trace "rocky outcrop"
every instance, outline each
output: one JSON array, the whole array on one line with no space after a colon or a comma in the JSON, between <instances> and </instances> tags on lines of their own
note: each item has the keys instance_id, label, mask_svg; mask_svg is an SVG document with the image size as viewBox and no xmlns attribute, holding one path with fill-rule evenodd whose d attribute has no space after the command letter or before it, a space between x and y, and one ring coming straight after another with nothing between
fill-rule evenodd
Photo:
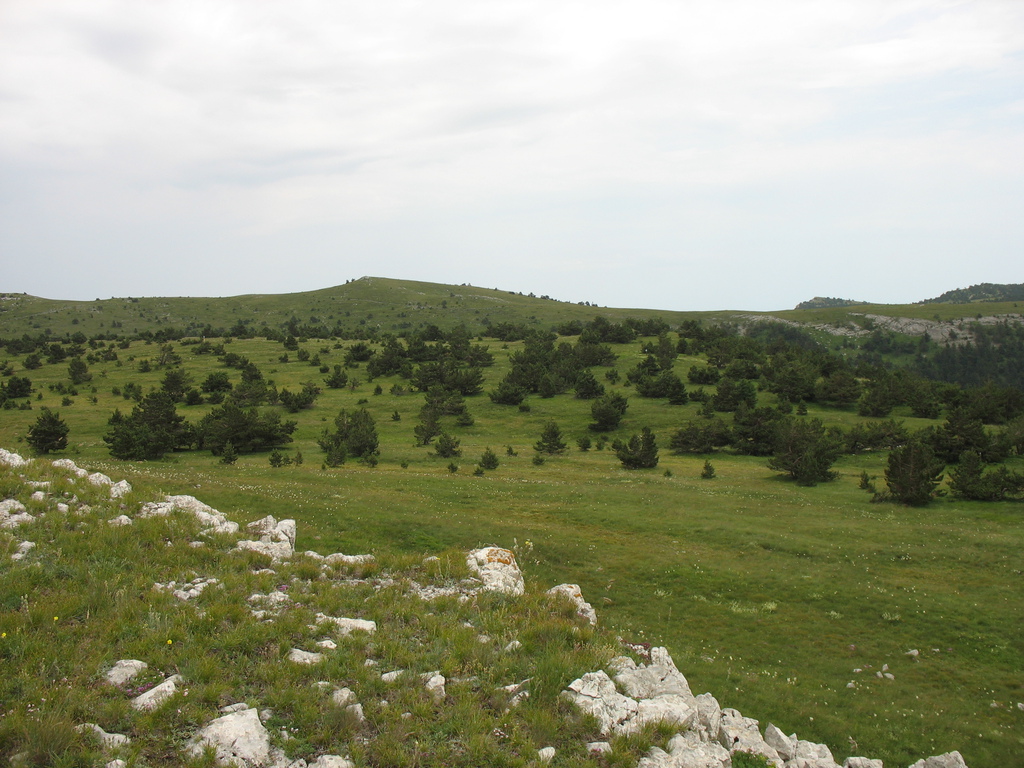
<instances>
[{"instance_id":1,"label":"rocky outcrop","mask_svg":"<svg viewBox=\"0 0 1024 768\"><path fill-rule=\"evenodd\" d=\"M575 584L561 584L548 590L548 594L554 596L562 596L572 602L576 608L577 613L588 621L592 625L596 625L597 621L597 615L593 606L584 599L579 585Z\"/></svg>"}]
</instances>

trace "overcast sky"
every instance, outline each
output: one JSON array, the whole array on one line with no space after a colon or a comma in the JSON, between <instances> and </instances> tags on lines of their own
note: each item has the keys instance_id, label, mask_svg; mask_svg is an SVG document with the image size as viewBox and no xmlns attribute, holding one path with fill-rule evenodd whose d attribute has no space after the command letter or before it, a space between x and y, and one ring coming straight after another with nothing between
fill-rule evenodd
<instances>
[{"instance_id":1,"label":"overcast sky","mask_svg":"<svg viewBox=\"0 0 1024 768\"><path fill-rule=\"evenodd\" d=\"M213 296L314 290L366 275L494 287L604 305L685 310L787 308L818 294L901 304L979 282L1024 282L1024 2L1020 0L585 0L435 0L431 2L322 0L0 0L0 290L65 299L179 295Z\"/></svg>"}]
</instances>

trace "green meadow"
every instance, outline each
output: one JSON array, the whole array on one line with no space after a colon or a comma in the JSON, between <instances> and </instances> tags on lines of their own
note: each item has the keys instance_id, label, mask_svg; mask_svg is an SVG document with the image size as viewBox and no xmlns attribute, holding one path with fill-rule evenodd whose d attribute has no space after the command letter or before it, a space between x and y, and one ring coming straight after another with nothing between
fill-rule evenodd
<instances>
[{"instance_id":1,"label":"green meadow","mask_svg":"<svg viewBox=\"0 0 1024 768\"><path fill-rule=\"evenodd\" d=\"M312 408L282 416L299 424L283 455L303 461L271 468L267 453L243 455L231 466L206 451L180 452L154 463L112 460L102 439L114 409L128 413L134 404L113 392L135 382L145 391L159 386L165 370L139 373L139 361L156 358L160 344L133 341L116 362L96 363L70 404L49 385L68 382L67 362L24 372L15 359L16 374L33 380L32 410L0 410L0 446L30 456L24 437L44 405L58 412L70 427L68 456L82 466L157 492L193 495L242 523L269 515L298 521L298 551L369 553L396 558L440 554L490 544L516 549L528 583L537 588L575 582L598 611L600 629L628 641L667 646L695 693L711 691L724 706L831 747L839 761L849 753L885 759L886 766L905 766L922 757L958 749L972 768L1013 765L1024 747L1024 573L1024 509L1017 503L958 502L946 497L920 509L873 502L858 486L861 472L882 476L885 452L841 457L835 481L803 488L768 469L766 459L718 453L707 456L673 456L668 449L669 436L697 413L699 404L676 406L636 396L622 381L612 385L593 369L606 388L629 397L629 410L609 439L626 439L646 426L654 431L661 450L656 470L625 470L610 447L580 451L575 440L589 434L590 403L567 395L528 398L528 410L495 404L484 394L466 398L472 426L443 425L461 441L461 458L441 460L412 437L424 397L396 376L368 381L361 367L347 370L354 387L324 389ZM370 411L380 436L380 461L374 468L354 461L328 469L316 440L341 409ZM235 339L224 349L250 358L279 389L323 382L324 374L272 341ZM235 384L240 374L191 346L173 343L195 385L213 371L226 371ZM498 384L520 344L483 340L496 362L485 370L484 393ZM559 425L570 449L535 465L533 445L551 419ZM301 346L329 366L342 363L347 342L309 339ZM863 420L853 412L811 407L807 416L844 426ZM639 342L613 346L620 375L642 359ZM500 458L497 469L473 473L487 447ZM178 413L195 423L212 407L178 405ZM674 363L679 376L705 359L682 355ZM941 423L896 412L909 428ZM714 463L716 478L700 478L705 458ZM760 403L775 404L774 395L760 393ZM594 317L594 308L580 307L582 318Z\"/></svg>"}]
</instances>

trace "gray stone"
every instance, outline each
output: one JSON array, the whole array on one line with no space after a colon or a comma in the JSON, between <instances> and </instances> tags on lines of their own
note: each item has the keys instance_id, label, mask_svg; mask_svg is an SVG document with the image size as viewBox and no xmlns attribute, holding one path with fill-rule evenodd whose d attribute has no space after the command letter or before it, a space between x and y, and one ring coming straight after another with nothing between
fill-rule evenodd
<instances>
[{"instance_id":1,"label":"gray stone","mask_svg":"<svg viewBox=\"0 0 1024 768\"><path fill-rule=\"evenodd\" d=\"M843 768L884 768L882 759L871 759L864 757L847 757L843 764Z\"/></svg>"},{"instance_id":2,"label":"gray stone","mask_svg":"<svg viewBox=\"0 0 1024 768\"><path fill-rule=\"evenodd\" d=\"M90 731L96 735L104 749L112 749L126 745L130 743L129 737L125 735L105 732L100 726L92 723L86 723L75 727L80 732L86 732Z\"/></svg>"},{"instance_id":3,"label":"gray stone","mask_svg":"<svg viewBox=\"0 0 1024 768\"><path fill-rule=\"evenodd\" d=\"M795 735L787 736L773 724L769 723L769 725L765 728L764 737L765 742L775 749L782 760L787 761L794 759L797 755L797 750L798 740Z\"/></svg>"},{"instance_id":4,"label":"gray stone","mask_svg":"<svg viewBox=\"0 0 1024 768\"><path fill-rule=\"evenodd\" d=\"M922 759L913 764L910 768L967 768L965 761L958 751L953 751L945 754Z\"/></svg>"},{"instance_id":5,"label":"gray stone","mask_svg":"<svg viewBox=\"0 0 1024 768\"><path fill-rule=\"evenodd\" d=\"M550 763L554 758L556 754L555 748L550 746L539 749L537 753L539 761L543 763Z\"/></svg>"},{"instance_id":6,"label":"gray stone","mask_svg":"<svg viewBox=\"0 0 1024 768\"><path fill-rule=\"evenodd\" d=\"M63 469L78 478L85 478L89 473L85 470L78 467L75 462L69 459L57 459L52 462L52 466L59 469Z\"/></svg>"},{"instance_id":7,"label":"gray stone","mask_svg":"<svg viewBox=\"0 0 1024 768\"><path fill-rule=\"evenodd\" d=\"M89 474L87 478L88 482L96 486L109 486L113 485L113 481L106 475L96 471L95 473Z\"/></svg>"},{"instance_id":8,"label":"gray stone","mask_svg":"<svg viewBox=\"0 0 1024 768\"><path fill-rule=\"evenodd\" d=\"M129 493L131 493L133 489L130 483L126 480L122 480L111 485L110 490L110 497L113 499L121 498Z\"/></svg>"},{"instance_id":9,"label":"gray stone","mask_svg":"<svg viewBox=\"0 0 1024 768\"><path fill-rule=\"evenodd\" d=\"M339 756L329 755L323 755L313 762L308 764L308 768L355 768L355 764L350 760Z\"/></svg>"},{"instance_id":10,"label":"gray stone","mask_svg":"<svg viewBox=\"0 0 1024 768\"><path fill-rule=\"evenodd\" d=\"M168 699L172 697L177 690L176 685L182 678L178 675L173 675L160 684L137 697L131 700L131 704L135 709L143 711L148 711L156 709Z\"/></svg>"},{"instance_id":11,"label":"gray stone","mask_svg":"<svg viewBox=\"0 0 1024 768\"><path fill-rule=\"evenodd\" d=\"M294 520L289 519L278 521L272 516L268 516L249 524L246 529L260 538L253 540L242 540L237 543L236 548L240 550L254 551L267 555L275 562L290 559L294 554L294 547L296 535L296 524Z\"/></svg>"},{"instance_id":12,"label":"gray stone","mask_svg":"<svg viewBox=\"0 0 1024 768\"><path fill-rule=\"evenodd\" d=\"M288 660L298 664L308 665L312 665L320 663L324 657L321 653L310 652L295 648L288 653Z\"/></svg>"},{"instance_id":13,"label":"gray stone","mask_svg":"<svg viewBox=\"0 0 1024 768\"><path fill-rule=\"evenodd\" d=\"M119 686L127 683L143 671L149 667L145 662L138 660L119 660L105 675L106 681L112 685Z\"/></svg>"},{"instance_id":14,"label":"gray stone","mask_svg":"<svg viewBox=\"0 0 1024 768\"><path fill-rule=\"evenodd\" d=\"M11 554L11 559L15 561L19 561L23 559L27 556L28 552L35 548L36 544L30 541L23 541L18 544L15 552Z\"/></svg>"},{"instance_id":15,"label":"gray stone","mask_svg":"<svg viewBox=\"0 0 1024 768\"><path fill-rule=\"evenodd\" d=\"M336 632L343 637L350 635L354 631L363 631L371 634L376 631L377 627L375 621L360 619L328 616L319 612L316 616L316 624L329 623L333 625Z\"/></svg>"},{"instance_id":16,"label":"gray stone","mask_svg":"<svg viewBox=\"0 0 1024 768\"><path fill-rule=\"evenodd\" d=\"M205 726L190 743L187 751L190 756L199 758L207 748L213 748L217 764L241 768L265 768L269 766L284 766L289 765L279 750L272 749L269 734L255 709L246 709L217 718Z\"/></svg>"}]
</instances>

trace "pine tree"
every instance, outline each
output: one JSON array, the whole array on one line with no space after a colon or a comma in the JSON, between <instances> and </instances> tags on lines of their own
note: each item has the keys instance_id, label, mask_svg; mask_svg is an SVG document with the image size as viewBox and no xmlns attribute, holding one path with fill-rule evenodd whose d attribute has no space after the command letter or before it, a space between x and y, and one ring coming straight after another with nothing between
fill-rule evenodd
<instances>
[{"instance_id":1,"label":"pine tree","mask_svg":"<svg viewBox=\"0 0 1024 768\"><path fill-rule=\"evenodd\" d=\"M659 461L658 450L654 435L648 427L644 427L638 435L634 434L627 443L616 451L616 455L626 469L647 469L656 467Z\"/></svg>"},{"instance_id":2,"label":"pine tree","mask_svg":"<svg viewBox=\"0 0 1024 768\"><path fill-rule=\"evenodd\" d=\"M489 447L486 448L481 457L479 464L480 468L488 470L495 470L499 465L499 461L497 456Z\"/></svg>"},{"instance_id":3,"label":"pine tree","mask_svg":"<svg viewBox=\"0 0 1024 768\"><path fill-rule=\"evenodd\" d=\"M44 407L36 421L29 429L26 440L33 449L42 454L65 449L68 445L67 436L69 432L69 427L58 414Z\"/></svg>"},{"instance_id":4,"label":"pine tree","mask_svg":"<svg viewBox=\"0 0 1024 768\"><path fill-rule=\"evenodd\" d=\"M919 441L911 441L905 445L891 450L884 475L890 496L900 503L912 506L924 506L936 495L936 487L942 479L944 466L942 461L937 459L929 446Z\"/></svg>"},{"instance_id":5,"label":"pine tree","mask_svg":"<svg viewBox=\"0 0 1024 768\"><path fill-rule=\"evenodd\" d=\"M461 456L460 440L449 434L443 431L438 435L435 447L435 455L440 458L455 458Z\"/></svg>"},{"instance_id":6,"label":"pine tree","mask_svg":"<svg viewBox=\"0 0 1024 768\"><path fill-rule=\"evenodd\" d=\"M535 451L539 453L553 455L562 453L567 449L567 445L562 438L561 432L555 421L549 421L545 426L542 432L540 439L534 446Z\"/></svg>"}]
</instances>

